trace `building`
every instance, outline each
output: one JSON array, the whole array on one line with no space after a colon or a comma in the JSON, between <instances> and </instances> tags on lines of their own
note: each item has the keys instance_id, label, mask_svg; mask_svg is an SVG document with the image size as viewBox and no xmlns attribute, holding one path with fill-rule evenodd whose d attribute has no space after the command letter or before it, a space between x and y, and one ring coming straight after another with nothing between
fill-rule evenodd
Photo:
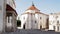
<instances>
[{"instance_id":1,"label":"building","mask_svg":"<svg viewBox=\"0 0 60 34\"><path fill-rule=\"evenodd\" d=\"M10 29L5 31L7 31L11 30L12 31L16 30L17 24L16 17L17 19L17 13L15 9L16 7L14 0L7 0L6 9L6 18L7 16L6 20L7 19L5 27L7 28L5 29Z\"/></svg>"},{"instance_id":2,"label":"building","mask_svg":"<svg viewBox=\"0 0 60 34\"><path fill-rule=\"evenodd\" d=\"M16 29L16 21L17 13L15 9L16 7L14 0L0 0L0 32L5 31L15 31Z\"/></svg>"},{"instance_id":3,"label":"building","mask_svg":"<svg viewBox=\"0 0 60 34\"><path fill-rule=\"evenodd\" d=\"M60 32L60 12L58 13L53 13L49 15L49 30L54 30L58 32Z\"/></svg>"},{"instance_id":4,"label":"building","mask_svg":"<svg viewBox=\"0 0 60 34\"><path fill-rule=\"evenodd\" d=\"M6 11L5 10L6 7L5 7L6 6L4 0L0 0L0 34L4 30L4 27L3 26L5 25L3 23L5 23L5 16L4 15L7 15L5 14ZM4 15L3 14L4 14ZM4 18L4 19L3 18Z\"/></svg>"},{"instance_id":5,"label":"building","mask_svg":"<svg viewBox=\"0 0 60 34\"><path fill-rule=\"evenodd\" d=\"M40 10L36 8L34 4L32 2L32 6L30 6L23 14L22 13L20 17L21 23L21 28L24 29L44 29L44 30L48 28L48 15L40 12Z\"/></svg>"}]
</instances>

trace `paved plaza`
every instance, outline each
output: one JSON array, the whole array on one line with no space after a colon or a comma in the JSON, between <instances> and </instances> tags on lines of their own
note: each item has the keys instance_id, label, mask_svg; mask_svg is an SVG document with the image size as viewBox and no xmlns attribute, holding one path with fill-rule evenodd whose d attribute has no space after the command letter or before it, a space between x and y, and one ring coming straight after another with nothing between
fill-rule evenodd
<instances>
[{"instance_id":1,"label":"paved plaza","mask_svg":"<svg viewBox=\"0 0 60 34\"><path fill-rule=\"evenodd\" d=\"M2 34L60 34L60 32L49 31L45 31L37 30L38 29L34 30L28 30L24 29L26 30L23 29L22 30L18 30L14 32L6 32Z\"/></svg>"}]
</instances>

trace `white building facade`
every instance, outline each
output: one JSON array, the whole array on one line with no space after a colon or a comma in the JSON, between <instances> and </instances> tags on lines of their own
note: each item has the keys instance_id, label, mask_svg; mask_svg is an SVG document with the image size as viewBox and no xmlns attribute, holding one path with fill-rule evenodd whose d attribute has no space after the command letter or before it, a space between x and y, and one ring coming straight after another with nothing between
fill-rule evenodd
<instances>
[{"instance_id":1,"label":"white building facade","mask_svg":"<svg viewBox=\"0 0 60 34\"><path fill-rule=\"evenodd\" d=\"M58 32L60 32L60 13L52 13L54 14L50 14L49 17L49 30L54 30Z\"/></svg>"},{"instance_id":2,"label":"white building facade","mask_svg":"<svg viewBox=\"0 0 60 34\"><path fill-rule=\"evenodd\" d=\"M44 29L48 28L48 24L47 19L48 21L48 15L45 14L40 12L41 11L37 9L34 5L34 4L29 8L20 16L21 24L21 28L24 29Z\"/></svg>"}]
</instances>

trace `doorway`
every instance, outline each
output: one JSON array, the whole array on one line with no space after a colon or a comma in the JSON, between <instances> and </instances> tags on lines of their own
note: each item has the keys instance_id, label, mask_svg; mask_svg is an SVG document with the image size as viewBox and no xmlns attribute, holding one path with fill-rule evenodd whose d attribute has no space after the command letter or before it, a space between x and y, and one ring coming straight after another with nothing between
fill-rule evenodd
<instances>
[{"instance_id":1,"label":"doorway","mask_svg":"<svg viewBox=\"0 0 60 34\"><path fill-rule=\"evenodd\" d=\"M40 26L40 30L42 30L42 26Z\"/></svg>"},{"instance_id":2,"label":"doorway","mask_svg":"<svg viewBox=\"0 0 60 34\"><path fill-rule=\"evenodd\" d=\"M25 23L23 26L23 29L25 29Z\"/></svg>"}]
</instances>

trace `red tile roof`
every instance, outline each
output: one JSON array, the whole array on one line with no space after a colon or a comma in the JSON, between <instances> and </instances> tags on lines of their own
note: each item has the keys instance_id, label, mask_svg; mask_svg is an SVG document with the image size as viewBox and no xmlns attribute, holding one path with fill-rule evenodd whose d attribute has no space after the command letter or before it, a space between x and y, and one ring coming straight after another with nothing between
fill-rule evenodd
<instances>
[{"instance_id":1,"label":"red tile roof","mask_svg":"<svg viewBox=\"0 0 60 34\"><path fill-rule=\"evenodd\" d=\"M26 10L39 10L33 5Z\"/></svg>"},{"instance_id":2,"label":"red tile roof","mask_svg":"<svg viewBox=\"0 0 60 34\"><path fill-rule=\"evenodd\" d=\"M33 13L34 14L38 13L36 14L42 14L46 15L48 14L41 13L40 10L35 7L33 3L33 5L26 10L35 10L35 13ZM26 12L21 15L26 14L30 14L32 13L27 12Z\"/></svg>"}]
</instances>

